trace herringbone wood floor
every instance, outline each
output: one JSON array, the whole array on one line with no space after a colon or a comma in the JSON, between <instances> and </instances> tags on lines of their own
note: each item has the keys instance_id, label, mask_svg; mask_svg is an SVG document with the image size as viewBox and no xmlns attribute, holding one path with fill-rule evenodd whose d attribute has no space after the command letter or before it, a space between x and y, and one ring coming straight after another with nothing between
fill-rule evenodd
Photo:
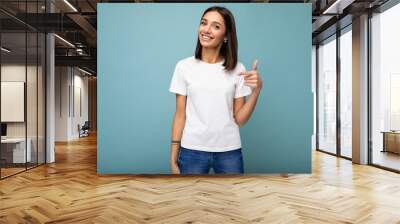
<instances>
[{"instance_id":1,"label":"herringbone wood floor","mask_svg":"<svg viewBox=\"0 0 400 224\"><path fill-rule=\"evenodd\" d=\"M211 177L128 176L97 176L96 171L96 137L91 137L73 142L56 145L56 163L40 167L4 180L0 181L0 223L211 223L311 223L400 223L400 175L368 166L353 165L350 161L336 158L319 152L313 152L313 173L309 175L266 175Z\"/></svg>"}]
</instances>

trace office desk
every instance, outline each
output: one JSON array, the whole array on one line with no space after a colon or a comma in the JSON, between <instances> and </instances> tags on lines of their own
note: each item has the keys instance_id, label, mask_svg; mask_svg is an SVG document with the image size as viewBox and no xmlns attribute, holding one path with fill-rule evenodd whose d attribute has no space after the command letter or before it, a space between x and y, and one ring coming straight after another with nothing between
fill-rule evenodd
<instances>
[{"instance_id":1,"label":"office desk","mask_svg":"<svg viewBox=\"0 0 400 224\"><path fill-rule=\"evenodd\" d=\"M6 159L6 162L13 163L20 163L31 162L31 146L32 142L30 138L27 138L27 149L25 152L25 138L8 138L4 139L1 139L1 146L2 144L1 153L2 159ZM27 159L27 161L24 160Z\"/></svg>"},{"instance_id":2,"label":"office desk","mask_svg":"<svg viewBox=\"0 0 400 224\"><path fill-rule=\"evenodd\" d=\"M385 131L380 133L383 133L383 151L381 152L390 152L400 154L400 133L399 131L395 132L389 131Z\"/></svg>"}]
</instances>

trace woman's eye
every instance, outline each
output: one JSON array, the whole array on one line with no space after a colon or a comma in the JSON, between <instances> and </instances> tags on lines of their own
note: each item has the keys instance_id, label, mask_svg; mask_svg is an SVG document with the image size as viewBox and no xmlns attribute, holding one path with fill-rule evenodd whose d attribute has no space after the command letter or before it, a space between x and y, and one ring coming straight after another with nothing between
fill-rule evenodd
<instances>
[{"instance_id":1,"label":"woman's eye","mask_svg":"<svg viewBox=\"0 0 400 224\"><path fill-rule=\"evenodd\" d=\"M212 27L216 29L219 29L221 27L217 24L212 24Z\"/></svg>"}]
</instances>

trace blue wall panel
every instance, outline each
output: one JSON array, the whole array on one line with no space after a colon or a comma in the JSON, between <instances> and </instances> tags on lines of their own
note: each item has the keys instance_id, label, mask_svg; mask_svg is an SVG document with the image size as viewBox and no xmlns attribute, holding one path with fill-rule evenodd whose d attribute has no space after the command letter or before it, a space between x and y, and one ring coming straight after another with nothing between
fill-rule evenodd
<instances>
[{"instance_id":1,"label":"blue wall panel","mask_svg":"<svg viewBox=\"0 0 400 224\"><path fill-rule=\"evenodd\" d=\"M169 173L170 149L170 140L175 103L175 95L168 91L170 82L176 63L181 59L194 55L198 27L201 15L207 7L216 4L163 4L151 3L137 4L98 4L98 168L99 174L138 174ZM245 173L311 173L311 139L313 124L313 117L311 83L311 4L235 4L220 4L233 11L237 27L239 47L239 60L250 70L254 58L259 60L258 69L264 81L264 85L255 110L250 120L241 130L242 145L244 155Z\"/></svg>"}]
</instances>

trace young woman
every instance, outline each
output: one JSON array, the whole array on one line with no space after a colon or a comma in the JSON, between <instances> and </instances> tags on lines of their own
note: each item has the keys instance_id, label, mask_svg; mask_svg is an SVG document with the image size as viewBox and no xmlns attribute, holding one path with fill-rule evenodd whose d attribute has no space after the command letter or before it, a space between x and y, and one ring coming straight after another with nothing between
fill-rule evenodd
<instances>
[{"instance_id":1,"label":"young woman","mask_svg":"<svg viewBox=\"0 0 400 224\"><path fill-rule=\"evenodd\" d=\"M171 149L171 170L173 174L208 174L211 167L217 173L244 173L239 127L243 126L249 119L254 109L262 87L262 81L257 71L257 61L255 61L251 71L246 71L245 67L237 59L237 52L238 48L234 18L231 12L223 7L214 6L206 9L201 18L195 55L181 60L176 65L170 86L169 91L176 94L176 111L173 119Z\"/></svg>"}]
</instances>

